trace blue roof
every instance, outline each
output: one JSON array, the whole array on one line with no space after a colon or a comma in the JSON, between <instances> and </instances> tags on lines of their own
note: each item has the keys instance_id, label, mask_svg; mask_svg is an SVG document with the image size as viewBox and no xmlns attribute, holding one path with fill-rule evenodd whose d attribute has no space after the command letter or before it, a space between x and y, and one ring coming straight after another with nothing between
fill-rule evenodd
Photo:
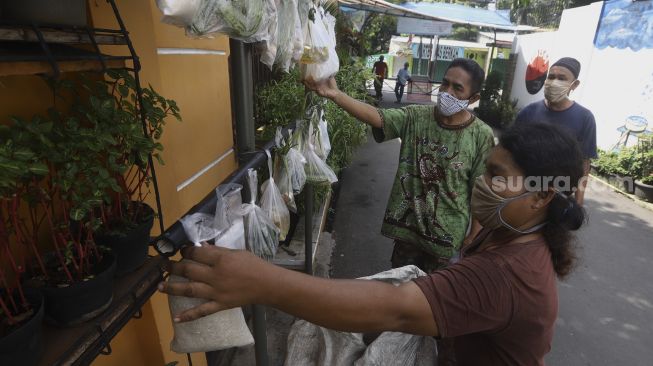
<instances>
[{"instance_id":1,"label":"blue roof","mask_svg":"<svg viewBox=\"0 0 653 366\"><path fill-rule=\"evenodd\" d=\"M480 8L474 8L458 4L442 3L409 2L400 4L399 6L436 17L445 18L452 20L458 20L463 23L477 23L488 24L506 27L514 27L515 25L510 21L508 12L500 11L496 11Z\"/></svg>"}]
</instances>

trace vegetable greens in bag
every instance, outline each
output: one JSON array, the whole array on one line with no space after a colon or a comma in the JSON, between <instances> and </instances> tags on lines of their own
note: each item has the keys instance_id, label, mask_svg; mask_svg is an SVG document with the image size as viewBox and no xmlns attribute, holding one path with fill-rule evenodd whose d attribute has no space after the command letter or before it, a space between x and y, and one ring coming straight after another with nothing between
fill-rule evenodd
<instances>
[{"instance_id":1,"label":"vegetable greens in bag","mask_svg":"<svg viewBox=\"0 0 653 366\"><path fill-rule=\"evenodd\" d=\"M333 171L324 160L323 160L316 154L314 142L315 136L313 132L313 124L309 122L307 125L302 127L307 130L301 134L301 139L305 139L301 145L303 148L302 153L307 162L305 166L307 181L316 184L324 184L326 183L331 184L338 181L337 177Z\"/></svg>"},{"instance_id":2,"label":"vegetable greens in bag","mask_svg":"<svg viewBox=\"0 0 653 366\"><path fill-rule=\"evenodd\" d=\"M248 43L268 40L270 36L269 29L271 22L276 22L276 6L273 0L201 0L201 5L191 24L186 29L188 35L195 36L206 36L215 33L222 33L230 37Z\"/></svg>"},{"instance_id":3,"label":"vegetable greens in bag","mask_svg":"<svg viewBox=\"0 0 653 366\"><path fill-rule=\"evenodd\" d=\"M277 128L275 139L277 148L277 153L280 158L279 163L275 167L275 182L277 182L279 190L289 210L296 213L297 209L294 196L301 192L306 182L306 174L304 166L306 164L306 160L300 152L289 144L291 142L286 142L281 133L281 128ZM289 134L289 140L292 140L292 131Z\"/></svg>"},{"instance_id":4,"label":"vegetable greens in bag","mask_svg":"<svg viewBox=\"0 0 653 366\"><path fill-rule=\"evenodd\" d=\"M261 258L268 260L272 259L276 253L278 247L279 231L277 227L260 207L256 205L257 189L257 174L255 170L250 168L247 173L247 181L251 197L250 203L246 203L242 205L242 212L244 216L245 236L247 249Z\"/></svg>"},{"instance_id":5,"label":"vegetable greens in bag","mask_svg":"<svg viewBox=\"0 0 653 366\"><path fill-rule=\"evenodd\" d=\"M275 225L279 230L279 240L281 241L285 240L287 234L290 226L290 218L288 209L278 188L273 177L273 168L272 159L269 150L265 150L268 157L268 165L270 176L270 178L262 184L261 207Z\"/></svg>"}]
</instances>

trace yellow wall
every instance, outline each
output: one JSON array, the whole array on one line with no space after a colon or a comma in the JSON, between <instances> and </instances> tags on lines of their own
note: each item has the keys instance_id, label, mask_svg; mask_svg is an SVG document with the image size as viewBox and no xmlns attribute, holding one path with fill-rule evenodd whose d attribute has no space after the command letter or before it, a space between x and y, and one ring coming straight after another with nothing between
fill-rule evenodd
<instances>
[{"instance_id":1,"label":"yellow wall","mask_svg":"<svg viewBox=\"0 0 653 366\"><path fill-rule=\"evenodd\" d=\"M141 81L143 86L151 84L154 89L166 98L174 99L180 108L183 122L179 123L172 119L167 122L162 139L164 166L156 166L165 225L169 226L214 188L236 168L237 163L233 152L186 187L178 191L178 186L233 148L233 139L228 66L229 45L228 38L223 36L199 40L186 37L183 30L160 22L161 15L153 0L118 0L116 2L142 64ZM99 356L92 365L98 366L161 365L174 361L186 364L186 355L177 355L168 349L173 335L172 324L166 297L157 292L146 305L148 316L138 320L132 320L112 343L113 351L112 356ZM117 28L110 6L103 1L89 3L94 26ZM172 53L179 53L178 49L207 50L213 54L158 54L160 49L176 49ZM192 354L193 365L206 365L204 354ZM117 52L110 48L104 48L106 53ZM158 232L156 224L152 235Z\"/></svg>"},{"instance_id":2,"label":"yellow wall","mask_svg":"<svg viewBox=\"0 0 653 366\"><path fill-rule=\"evenodd\" d=\"M150 85L164 97L176 100L180 108L183 122L168 120L162 137L164 166L156 166L163 208L164 223L168 227L209 192L236 168L237 163L233 153L208 170L185 188L178 191L177 186L223 155L233 147L233 139L228 66L229 47L227 38L222 36L205 40L194 40L187 38L182 30L159 22L160 14L153 0L116 0L117 4L142 64L141 81L143 86ZM177 355L168 350L173 333L166 297L157 293L143 308L143 317L129 322L111 343L113 353L109 356L99 355L92 365L98 366L163 365L172 361L180 361L181 366L186 364L186 355ZM44 114L53 102L52 94L42 79L36 76L0 76L0 108L4 124L12 114L27 118L37 114ZM118 29L110 6L104 1L88 1L93 26ZM213 51L206 55L189 55L185 54L165 55L157 54L161 48L180 48ZM193 354L193 365L206 365L204 354ZM126 47L103 47L105 53L124 53ZM158 225L154 225L152 235L158 234ZM154 194L150 203L154 208Z\"/></svg>"}]
</instances>

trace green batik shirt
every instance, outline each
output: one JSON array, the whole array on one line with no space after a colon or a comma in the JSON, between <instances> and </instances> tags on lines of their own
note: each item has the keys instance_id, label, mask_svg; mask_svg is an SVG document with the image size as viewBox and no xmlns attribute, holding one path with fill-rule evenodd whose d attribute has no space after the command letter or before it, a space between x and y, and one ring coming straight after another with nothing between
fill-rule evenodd
<instances>
[{"instance_id":1,"label":"green batik shirt","mask_svg":"<svg viewBox=\"0 0 653 366\"><path fill-rule=\"evenodd\" d=\"M379 109L379 113L384 122L384 130L374 129L375 138L378 142L401 138L401 145L398 169L387 207L382 228L382 234L391 238L414 244L429 254L439 257L451 257L461 245L468 228L470 216L470 197L475 178L483 174L485 170L485 160L490 149L495 144L492 129L477 117L465 128L451 129L440 126L435 119L435 105L415 105L399 109Z\"/></svg>"}]
</instances>

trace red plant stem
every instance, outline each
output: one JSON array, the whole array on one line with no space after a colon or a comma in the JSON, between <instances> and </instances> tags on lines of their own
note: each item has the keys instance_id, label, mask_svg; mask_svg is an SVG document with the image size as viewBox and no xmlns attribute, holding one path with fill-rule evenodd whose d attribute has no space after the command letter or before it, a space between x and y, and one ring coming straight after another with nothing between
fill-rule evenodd
<instances>
[{"instance_id":1,"label":"red plant stem","mask_svg":"<svg viewBox=\"0 0 653 366\"><path fill-rule=\"evenodd\" d=\"M15 302L11 293L11 288L8 284L4 273L4 270L0 269L0 281L6 290L8 299L15 312L17 312L18 308Z\"/></svg>"},{"instance_id":2,"label":"red plant stem","mask_svg":"<svg viewBox=\"0 0 653 366\"><path fill-rule=\"evenodd\" d=\"M8 319L8 323L11 325L16 324L16 321L11 312L4 301L0 295L0 307L6 315ZM8 294L7 298L11 299L11 295L9 294Z\"/></svg>"},{"instance_id":3,"label":"red plant stem","mask_svg":"<svg viewBox=\"0 0 653 366\"><path fill-rule=\"evenodd\" d=\"M26 242L36 258L38 264L44 276L48 277L47 271L41 257L39 252L36 246L36 238L38 234L38 228L41 226L36 224L35 214L33 209L29 208L30 218L32 225L32 230L34 237L30 238L29 234L22 235L23 232L28 232L24 224L23 224L21 229L17 219L18 213L17 204L18 206L18 198L14 197L12 210L10 214L15 227L16 236L18 243ZM25 237L24 242L22 237Z\"/></svg>"},{"instance_id":4,"label":"red plant stem","mask_svg":"<svg viewBox=\"0 0 653 366\"><path fill-rule=\"evenodd\" d=\"M75 255L71 255L71 262L72 264L74 269L79 273L79 266L75 259ZM62 233L58 232L57 235L58 237L65 246L67 242L67 241L65 236ZM78 244L76 243L73 241L74 244Z\"/></svg>"},{"instance_id":5,"label":"red plant stem","mask_svg":"<svg viewBox=\"0 0 653 366\"><path fill-rule=\"evenodd\" d=\"M55 253L69 281L72 282L73 278L69 270L68 269L64 259L61 252L61 249L58 244L55 232L55 227L53 223L52 216L51 212L47 208L45 201L41 194L40 198L42 203L46 209L48 222L50 226L50 230L52 237L53 243L55 246Z\"/></svg>"}]
</instances>

